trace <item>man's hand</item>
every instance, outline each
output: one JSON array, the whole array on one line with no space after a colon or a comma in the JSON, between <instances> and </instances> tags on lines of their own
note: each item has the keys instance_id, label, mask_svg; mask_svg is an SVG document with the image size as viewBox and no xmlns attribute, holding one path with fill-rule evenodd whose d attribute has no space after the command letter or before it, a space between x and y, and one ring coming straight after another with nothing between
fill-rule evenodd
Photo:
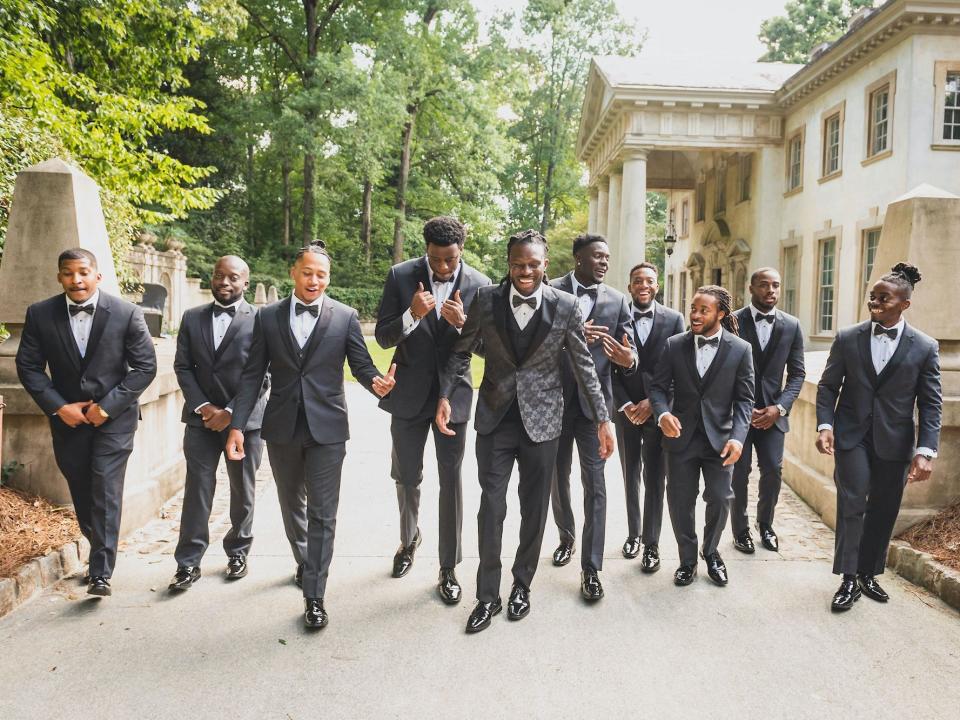
<instances>
[{"instance_id":1,"label":"man's hand","mask_svg":"<svg viewBox=\"0 0 960 720\"><path fill-rule=\"evenodd\" d=\"M834 434L832 429L825 429L820 431L816 443L816 447L821 454L832 455L834 454Z\"/></svg>"},{"instance_id":2,"label":"man's hand","mask_svg":"<svg viewBox=\"0 0 960 720\"><path fill-rule=\"evenodd\" d=\"M613 453L615 449L615 436L611 421L606 421L598 425L599 451L599 457L603 460L608 459Z\"/></svg>"},{"instance_id":3,"label":"man's hand","mask_svg":"<svg viewBox=\"0 0 960 720\"><path fill-rule=\"evenodd\" d=\"M452 297L448 298L443 304L440 311L442 317L452 326L461 330L466 321L466 316L459 288L454 293Z\"/></svg>"},{"instance_id":4,"label":"man's hand","mask_svg":"<svg viewBox=\"0 0 960 720\"><path fill-rule=\"evenodd\" d=\"M455 431L449 429L447 425L451 416L451 407L448 399L441 397L438 402L435 418L435 423L442 434L450 436L456 435Z\"/></svg>"},{"instance_id":5,"label":"man's hand","mask_svg":"<svg viewBox=\"0 0 960 720\"><path fill-rule=\"evenodd\" d=\"M396 363L392 363L386 376L380 377L374 377L372 384L373 390L377 396L381 398L390 393L396 384L394 376L396 371Z\"/></svg>"},{"instance_id":6,"label":"man's hand","mask_svg":"<svg viewBox=\"0 0 960 720\"><path fill-rule=\"evenodd\" d=\"M724 462L722 464L724 467L732 465L736 463L740 457L742 452L742 445L732 440L728 440L721 452L719 457L724 458Z\"/></svg>"},{"instance_id":7,"label":"man's hand","mask_svg":"<svg viewBox=\"0 0 960 720\"><path fill-rule=\"evenodd\" d=\"M754 409L751 421L752 427L762 430L770 429L781 416L779 408L774 405L759 409Z\"/></svg>"},{"instance_id":8,"label":"man's hand","mask_svg":"<svg viewBox=\"0 0 960 720\"><path fill-rule=\"evenodd\" d=\"M629 342L628 336L625 332L621 342L617 342L612 336L605 334L601 336L604 351L610 360L621 367L628 368L633 365L635 358L633 349Z\"/></svg>"},{"instance_id":9,"label":"man's hand","mask_svg":"<svg viewBox=\"0 0 960 720\"><path fill-rule=\"evenodd\" d=\"M672 414L668 412L661 417L659 421L659 427L665 436L671 438L676 438L680 436L682 430L682 426L678 418Z\"/></svg>"},{"instance_id":10,"label":"man's hand","mask_svg":"<svg viewBox=\"0 0 960 720\"><path fill-rule=\"evenodd\" d=\"M72 428L77 427L82 424L90 424L90 421L85 414L85 410L94 403L92 401L84 401L74 403L66 404L56 411L56 415L67 425Z\"/></svg>"},{"instance_id":11,"label":"man's hand","mask_svg":"<svg viewBox=\"0 0 960 720\"><path fill-rule=\"evenodd\" d=\"M414 295L411 302L410 310L415 319L420 319L435 308L435 298L429 290L425 290L422 282L418 282L418 291Z\"/></svg>"},{"instance_id":12,"label":"man's hand","mask_svg":"<svg viewBox=\"0 0 960 720\"><path fill-rule=\"evenodd\" d=\"M608 333L609 328L605 326L594 325L593 320L592 319L585 322L583 326L584 335L589 346L600 340L604 335Z\"/></svg>"},{"instance_id":13,"label":"man's hand","mask_svg":"<svg viewBox=\"0 0 960 720\"><path fill-rule=\"evenodd\" d=\"M221 408L211 403L207 403L201 407L198 411L205 426L214 416L221 411Z\"/></svg>"},{"instance_id":14,"label":"man's hand","mask_svg":"<svg viewBox=\"0 0 960 720\"><path fill-rule=\"evenodd\" d=\"M210 419L204 422L204 426L208 429L218 432L221 432L230 426L232 419L232 412L226 409L219 409L217 412L211 415Z\"/></svg>"},{"instance_id":15,"label":"man's hand","mask_svg":"<svg viewBox=\"0 0 960 720\"><path fill-rule=\"evenodd\" d=\"M652 407L649 399L645 399L637 403L633 403L624 408L624 413L630 422L636 425L641 425L647 421L652 415Z\"/></svg>"},{"instance_id":16,"label":"man's hand","mask_svg":"<svg viewBox=\"0 0 960 720\"><path fill-rule=\"evenodd\" d=\"M89 423L95 427L99 427L105 423L108 419L107 415L103 414L98 403L90 403L84 413Z\"/></svg>"},{"instance_id":17,"label":"man's hand","mask_svg":"<svg viewBox=\"0 0 960 720\"><path fill-rule=\"evenodd\" d=\"M244 436L241 430L234 428L229 431L226 446L226 454L228 460L241 460L245 457L244 448Z\"/></svg>"},{"instance_id":18,"label":"man's hand","mask_svg":"<svg viewBox=\"0 0 960 720\"><path fill-rule=\"evenodd\" d=\"M926 481L930 477L933 467L933 461L921 455L915 455L912 461L908 472L907 479L907 483L921 482Z\"/></svg>"}]
</instances>

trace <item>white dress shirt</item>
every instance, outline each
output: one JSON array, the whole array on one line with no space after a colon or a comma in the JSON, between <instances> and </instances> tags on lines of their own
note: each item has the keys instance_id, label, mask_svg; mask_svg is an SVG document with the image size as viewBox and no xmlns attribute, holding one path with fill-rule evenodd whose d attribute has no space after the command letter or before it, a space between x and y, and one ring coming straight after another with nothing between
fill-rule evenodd
<instances>
[{"instance_id":1,"label":"white dress shirt","mask_svg":"<svg viewBox=\"0 0 960 720\"><path fill-rule=\"evenodd\" d=\"M235 316L228 313L222 313L218 315L213 312L212 318L213 342L215 351L218 349ZM214 300L214 306L224 308L232 307L238 309L241 299L229 305L224 305Z\"/></svg>"},{"instance_id":2,"label":"white dress shirt","mask_svg":"<svg viewBox=\"0 0 960 720\"><path fill-rule=\"evenodd\" d=\"M536 302L536 308L530 308L528 304L522 304L518 306L514 306L513 301L514 296L523 298L525 297L518 292L515 287L511 285L508 301L512 310L517 323L521 330L525 328L535 313L542 303L543 289L542 284L529 296L525 296L534 298Z\"/></svg>"},{"instance_id":3,"label":"white dress shirt","mask_svg":"<svg viewBox=\"0 0 960 720\"><path fill-rule=\"evenodd\" d=\"M594 295L587 293L577 296L578 288L582 287L595 290L599 293L599 284L595 284L588 286L584 286L578 281L573 273L571 273L572 287L573 294L576 296L578 305L584 322L588 319L595 305L596 300Z\"/></svg>"},{"instance_id":4,"label":"white dress shirt","mask_svg":"<svg viewBox=\"0 0 960 720\"><path fill-rule=\"evenodd\" d=\"M66 296L67 309L69 322L71 330L81 357L85 357L93 320L93 314L89 314L85 312L80 312L76 314L70 314L69 307L74 305L79 306L93 305L94 315L99 298L99 289L93 295L84 302L80 303L76 303Z\"/></svg>"},{"instance_id":5,"label":"white dress shirt","mask_svg":"<svg viewBox=\"0 0 960 720\"><path fill-rule=\"evenodd\" d=\"M772 333L773 324L763 319L768 316L776 317L776 309L772 310L767 314L755 307L751 306L751 310L758 339L761 349L765 350Z\"/></svg>"},{"instance_id":6,"label":"white dress shirt","mask_svg":"<svg viewBox=\"0 0 960 720\"><path fill-rule=\"evenodd\" d=\"M438 283L434 282L434 274L427 260L427 265L430 283L430 288L435 300L435 312L438 320L441 316L441 311L443 303L452 297L463 262L458 264L451 278L447 281ZM404 337L413 332L420 323L420 319L414 319L409 308L402 315L402 332ZM461 328L455 328L457 332L461 332Z\"/></svg>"},{"instance_id":7,"label":"white dress shirt","mask_svg":"<svg viewBox=\"0 0 960 720\"><path fill-rule=\"evenodd\" d=\"M324 295L322 293L313 303L306 303L297 298L295 294L291 296L289 315L290 328L298 344L301 349L305 346L311 335L321 312ZM295 307L299 304L308 306L313 305L317 307L317 317L309 312L303 312L297 316Z\"/></svg>"},{"instance_id":8,"label":"white dress shirt","mask_svg":"<svg viewBox=\"0 0 960 720\"><path fill-rule=\"evenodd\" d=\"M723 330L721 325L714 334L710 336L695 336L694 341L695 357L697 370L700 377L703 378L709 369L717 353ZM717 337L717 344L706 345L700 346L700 337L707 341Z\"/></svg>"},{"instance_id":9,"label":"white dress shirt","mask_svg":"<svg viewBox=\"0 0 960 720\"><path fill-rule=\"evenodd\" d=\"M649 336L653 325L654 317L644 317L634 321L634 325L636 332L636 337L639 344L644 344ZM651 303L647 310L643 310L630 303L629 310L633 319L635 312L655 312L655 303Z\"/></svg>"}]
</instances>

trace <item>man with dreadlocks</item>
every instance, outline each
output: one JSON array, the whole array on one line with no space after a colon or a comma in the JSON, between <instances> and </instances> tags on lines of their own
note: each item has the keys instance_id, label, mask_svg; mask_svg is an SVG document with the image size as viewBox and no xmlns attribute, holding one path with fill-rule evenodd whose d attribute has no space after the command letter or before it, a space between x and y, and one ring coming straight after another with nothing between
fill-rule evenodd
<instances>
[{"instance_id":1,"label":"man with dreadlocks","mask_svg":"<svg viewBox=\"0 0 960 720\"><path fill-rule=\"evenodd\" d=\"M887 550L906 483L928 480L937 451L941 426L942 398L937 341L908 325L902 318L921 275L915 266L900 262L871 287L868 303L870 320L839 331L833 343L817 391L818 451L835 457L837 500L834 572L843 578L831 604L834 611L848 611L863 593L879 603L890 600L875 578L884 572ZM914 425L914 409L919 419L919 431Z\"/></svg>"},{"instance_id":2,"label":"man with dreadlocks","mask_svg":"<svg viewBox=\"0 0 960 720\"><path fill-rule=\"evenodd\" d=\"M738 324L732 310L732 297L726 289L715 285L699 287L690 303L690 331L669 338L649 392L657 422L663 433L667 478L666 492L670 517L679 548L680 564L674 575L675 585L687 586L696 578L698 542L695 524L695 509L702 472L706 505L705 527L701 555L707 564L709 578L719 585L727 585L727 571L717 547L728 518L732 489L732 473L747 437L754 403L754 375L751 345L738 337ZM671 389L673 393L672 406L669 400Z\"/></svg>"}]
</instances>

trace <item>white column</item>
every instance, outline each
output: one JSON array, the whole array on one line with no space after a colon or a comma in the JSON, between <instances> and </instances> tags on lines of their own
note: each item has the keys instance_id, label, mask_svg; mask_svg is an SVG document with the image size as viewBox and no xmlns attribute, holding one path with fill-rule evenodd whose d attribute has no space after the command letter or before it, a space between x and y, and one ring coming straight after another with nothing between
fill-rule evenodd
<instances>
[{"instance_id":1,"label":"white column","mask_svg":"<svg viewBox=\"0 0 960 720\"><path fill-rule=\"evenodd\" d=\"M625 286L623 276L619 272L623 255L620 228L622 175L618 172L612 172L609 179L607 224L605 236L611 253L611 261L609 265L606 282L619 289Z\"/></svg>"},{"instance_id":2,"label":"white column","mask_svg":"<svg viewBox=\"0 0 960 720\"><path fill-rule=\"evenodd\" d=\"M586 231L590 234L595 234L597 230L598 190L595 186L594 187L589 188L589 192L588 227Z\"/></svg>"},{"instance_id":3,"label":"white column","mask_svg":"<svg viewBox=\"0 0 960 720\"><path fill-rule=\"evenodd\" d=\"M647 186L647 151L634 151L625 157L623 164L621 196L621 206L619 230L621 252L620 257L620 265L615 269L619 276L623 277L633 265L645 260L646 200Z\"/></svg>"},{"instance_id":4,"label":"white column","mask_svg":"<svg viewBox=\"0 0 960 720\"><path fill-rule=\"evenodd\" d=\"M595 230L597 234L605 236L607 231L608 209L608 197L609 179L603 176L598 183L598 192L596 222Z\"/></svg>"}]
</instances>

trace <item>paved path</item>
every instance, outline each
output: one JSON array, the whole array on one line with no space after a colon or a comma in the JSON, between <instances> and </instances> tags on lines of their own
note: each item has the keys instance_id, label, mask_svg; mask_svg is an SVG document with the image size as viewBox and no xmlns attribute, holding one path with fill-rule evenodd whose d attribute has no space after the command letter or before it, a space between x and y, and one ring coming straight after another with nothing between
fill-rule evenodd
<instances>
[{"instance_id":1,"label":"paved path","mask_svg":"<svg viewBox=\"0 0 960 720\"><path fill-rule=\"evenodd\" d=\"M837 580L830 574L831 532L787 489L782 496L777 525L784 550L747 557L733 551L728 533L722 546L732 584L717 589L703 575L690 588L674 588L670 578L678 556L666 521L663 571L648 577L619 553L626 529L620 473L614 464L608 469L609 514L604 582L608 597L593 607L579 600L577 562L559 570L548 562L557 537L549 525L527 620L511 624L501 614L488 631L473 637L462 633L475 583L477 490L471 433L465 469L465 558L459 573L468 596L460 606L448 608L436 596L436 485L424 485L422 529L425 539L409 577L397 581L388 575L398 540L394 490L388 476L388 419L360 387L348 387L354 438L348 447L335 556L327 598L331 625L310 635L301 626L302 600L292 581L293 563L285 542L269 469L263 468L250 576L232 584L222 580L224 559L218 543L207 554L202 582L175 598L165 590L173 569L177 500L168 505L167 514L124 543L111 599L88 601L75 581L67 581L0 621L0 718L221 718L240 719L367 718L631 717L644 718L960 718L960 616L934 597L900 579L886 576L892 602L885 607L864 598L846 615L833 616L827 608ZM503 546L508 554L515 548L519 516L513 495ZM435 477L435 464L427 463L426 477ZM217 509L222 535L225 506Z\"/></svg>"}]
</instances>

